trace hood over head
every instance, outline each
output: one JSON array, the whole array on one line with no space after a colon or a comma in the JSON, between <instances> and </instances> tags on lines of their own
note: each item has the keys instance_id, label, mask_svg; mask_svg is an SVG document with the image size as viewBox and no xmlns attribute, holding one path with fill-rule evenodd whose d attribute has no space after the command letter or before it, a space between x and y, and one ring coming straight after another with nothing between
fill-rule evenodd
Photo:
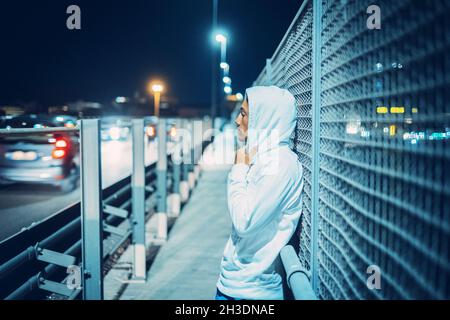
<instances>
[{"instance_id":1,"label":"hood over head","mask_svg":"<svg viewBox=\"0 0 450 320\"><path fill-rule=\"evenodd\" d=\"M257 86L246 89L246 96L248 97L249 111L249 120L247 144L248 151L252 150L256 145L258 149L257 154L258 154L282 145L289 145L289 140L295 128L297 115L295 98L289 91L275 86Z\"/></svg>"}]
</instances>

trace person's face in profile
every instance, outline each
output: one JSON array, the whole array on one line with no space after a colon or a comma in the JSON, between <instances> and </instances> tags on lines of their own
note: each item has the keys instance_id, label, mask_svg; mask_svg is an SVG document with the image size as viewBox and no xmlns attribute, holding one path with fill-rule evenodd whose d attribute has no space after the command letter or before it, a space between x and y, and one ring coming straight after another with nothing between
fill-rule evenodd
<instances>
[{"instance_id":1,"label":"person's face in profile","mask_svg":"<svg viewBox=\"0 0 450 320\"><path fill-rule=\"evenodd\" d=\"M247 96L241 106L240 111L236 119L235 118L235 123L237 127L238 133L238 138L241 142L245 142L246 137L247 139L248 131L249 107L248 102L248 100Z\"/></svg>"}]
</instances>

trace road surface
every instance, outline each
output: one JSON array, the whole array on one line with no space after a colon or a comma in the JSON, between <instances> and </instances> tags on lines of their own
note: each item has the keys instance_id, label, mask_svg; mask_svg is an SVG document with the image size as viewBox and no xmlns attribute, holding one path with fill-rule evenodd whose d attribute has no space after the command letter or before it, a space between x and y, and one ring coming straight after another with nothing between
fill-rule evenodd
<instances>
[{"instance_id":1,"label":"road surface","mask_svg":"<svg viewBox=\"0 0 450 320\"><path fill-rule=\"evenodd\" d=\"M34 222L38 222L66 207L80 200L80 188L68 193L63 193L50 186L42 185L36 185L15 184L0 188L0 242L20 231L22 228L30 226ZM112 141L102 142L102 184L104 188L114 183L131 174L132 162L132 149L131 140L125 141ZM156 161L157 157L157 150L155 142L149 142L146 148L146 165Z\"/></svg>"}]
</instances>

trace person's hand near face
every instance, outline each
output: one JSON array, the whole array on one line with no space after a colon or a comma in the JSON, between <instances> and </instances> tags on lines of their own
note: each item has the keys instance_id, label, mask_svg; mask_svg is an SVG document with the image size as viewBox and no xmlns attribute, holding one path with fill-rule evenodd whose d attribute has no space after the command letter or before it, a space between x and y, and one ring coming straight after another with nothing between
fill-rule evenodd
<instances>
[{"instance_id":1,"label":"person's hand near face","mask_svg":"<svg viewBox=\"0 0 450 320\"><path fill-rule=\"evenodd\" d=\"M237 128L238 135L238 139L242 142L245 143L248 134L249 114L249 109L248 98L246 98L242 104L240 110L239 114L235 120L235 124Z\"/></svg>"},{"instance_id":2,"label":"person's hand near face","mask_svg":"<svg viewBox=\"0 0 450 320\"><path fill-rule=\"evenodd\" d=\"M245 142L247 138L248 134L249 112L249 108L248 99L247 96L241 106L240 111L236 119L235 118L235 123L237 127L238 134L238 138L241 142ZM238 149L236 153L235 164L247 164L251 163L251 161L257 150L254 146L248 155L246 152L245 147L241 147L243 148Z\"/></svg>"}]
</instances>

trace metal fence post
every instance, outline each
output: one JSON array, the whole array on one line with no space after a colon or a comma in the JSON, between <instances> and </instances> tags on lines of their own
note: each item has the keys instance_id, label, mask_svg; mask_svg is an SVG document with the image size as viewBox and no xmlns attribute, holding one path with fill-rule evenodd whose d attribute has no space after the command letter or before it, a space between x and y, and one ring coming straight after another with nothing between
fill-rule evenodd
<instances>
[{"instance_id":1,"label":"metal fence post","mask_svg":"<svg viewBox=\"0 0 450 320\"><path fill-rule=\"evenodd\" d=\"M101 167L100 123L98 119L92 120L81 120L81 141L80 145L81 165L81 202L82 258L83 272L82 276L83 280L83 299L88 300L103 300L103 231Z\"/></svg>"},{"instance_id":2,"label":"metal fence post","mask_svg":"<svg viewBox=\"0 0 450 320\"><path fill-rule=\"evenodd\" d=\"M318 269L319 217L319 173L320 127L321 90L321 50L322 8L322 0L313 0L313 26L312 37L313 45L312 49L313 53L312 70L312 183L312 198L311 237L311 279L313 289L317 296L319 286Z\"/></svg>"},{"instance_id":3,"label":"metal fence post","mask_svg":"<svg viewBox=\"0 0 450 320\"><path fill-rule=\"evenodd\" d=\"M171 216L175 217L179 216L181 209L180 183L181 169L181 161L182 163L181 154L181 147L180 136L178 133L175 137L175 144L173 152L171 156L173 165L173 174L172 193L168 197L168 204L169 212ZM179 118L176 123L176 128L180 129L181 127ZM177 132L180 131L182 130L177 130Z\"/></svg>"},{"instance_id":4,"label":"metal fence post","mask_svg":"<svg viewBox=\"0 0 450 320\"><path fill-rule=\"evenodd\" d=\"M183 134L181 137L182 139L181 143L182 153L182 175L180 185L180 190L181 202L185 203L189 197L189 186L188 179L189 173L190 155L192 140L192 136L188 126L189 120L184 119L182 122Z\"/></svg>"},{"instance_id":5,"label":"metal fence post","mask_svg":"<svg viewBox=\"0 0 450 320\"><path fill-rule=\"evenodd\" d=\"M173 193L178 195L179 197L180 192L181 170L181 165L182 161L181 156L181 141L180 136L178 133L175 138L176 145L174 151L173 161L174 165L174 172ZM177 119L176 122L176 128L179 129L181 128L181 119Z\"/></svg>"},{"instance_id":6,"label":"metal fence post","mask_svg":"<svg viewBox=\"0 0 450 320\"><path fill-rule=\"evenodd\" d=\"M166 120L160 118L158 121L158 129L157 133L158 139L158 150L157 173L157 210L156 214L157 228L157 239L165 241L167 238L167 143Z\"/></svg>"},{"instance_id":7,"label":"metal fence post","mask_svg":"<svg viewBox=\"0 0 450 320\"><path fill-rule=\"evenodd\" d=\"M133 278L136 280L141 280L145 281L146 277L146 258L145 235L145 174L144 145L144 123L143 119L134 119L132 122L132 140L133 160L132 183L132 225L134 252Z\"/></svg>"},{"instance_id":8,"label":"metal fence post","mask_svg":"<svg viewBox=\"0 0 450 320\"><path fill-rule=\"evenodd\" d=\"M194 181L196 182L198 179L200 175L200 167L199 163L202 155L203 149L202 151L203 146L204 126L203 120L196 120L193 125L194 147L194 160L193 165Z\"/></svg>"}]
</instances>

